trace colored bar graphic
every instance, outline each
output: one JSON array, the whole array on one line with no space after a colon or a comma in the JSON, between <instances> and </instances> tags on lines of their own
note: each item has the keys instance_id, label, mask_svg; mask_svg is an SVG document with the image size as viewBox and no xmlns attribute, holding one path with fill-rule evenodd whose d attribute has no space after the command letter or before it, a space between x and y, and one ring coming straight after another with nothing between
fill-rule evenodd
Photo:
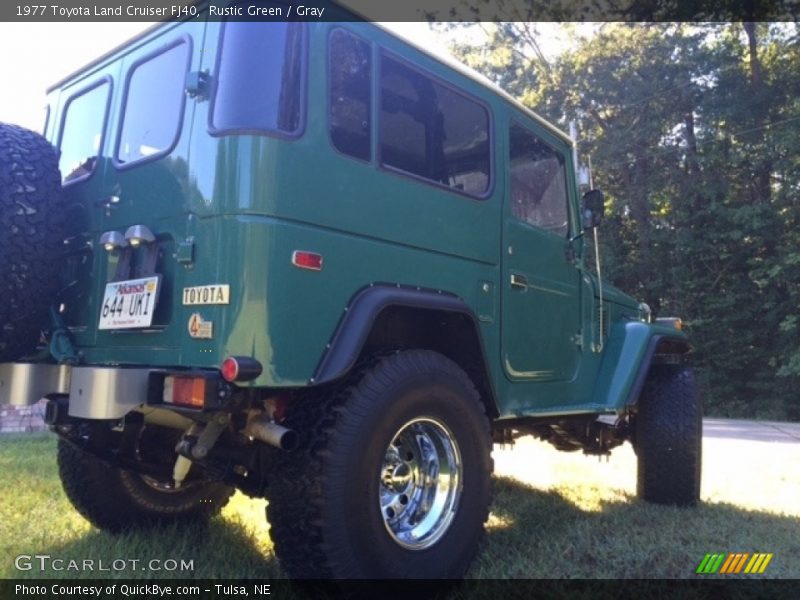
<instances>
[{"instance_id":1,"label":"colored bar graphic","mask_svg":"<svg viewBox=\"0 0 800 600\"><path fill-rule=\"evenodd\" d=\"M707 553L701 562L696 571L696 573L700 574L701 573L705 573L705 568L711 557L711 556L712 555Z\"/></svg>"},{"instance_id":2,"label":"colored bar graphic","mask_svg":"<svg viewBox=\"0 0 800 600\"><path fill-rule=\"evenodd\" d=\"M753 555L751 559L748 563L746 568L745 569L745 573L750 573L752 567L757 559L757 553Z\"/></svg>"},{"instance_id":3,"label":"colored bar graphic","mask_svg":"<svg viewBox=\"0 0 800 600\"><path fill-rule=\"evenodd\" d=\"M715 573L717 572L726 556L725 552L720 554L719 554L718 558L714 564L710 573Z\"/></svg>"},{"instance_id":4,"label":"colored bar graphic","mask_svg":"<svg viewBox=\"0 0 800 600\"><path fill-rule=\"evenodd\" d=\"M744 572L747 574L751 573L756 564L759 560L760 554L758 553L754 553Z\"/></svg>"},{"instance_id":5,"label":"colored bar graphic","mask_svg":"<svg viewBox=\"0 0 800 600\"><path fill-rule=\"evenodd\" d=\"M736 561L737 555L733 554L729 554L722 567L720 571L723 574L729 572L729 570Z\"/></svg>"},{"instance_id":6,"label":"colored bar graphic","mask_svg":"<svg viewBox=\"0 0 800 600\"><path fill-rule=\"evenodd\" d=\"M744 574L761 574L765 572L767 566L774 555L771 553L738 553L706 553L696 570L696 574L740 574L744 568Z\"/></svg>"},{"instance_id":7,"label":"colored bar graphic","mask_svg":"<svg viewBox=\"0 0 800 600\"><path fill-rule=\"evenodd\" d=\"M765 559L761 566L760 570L757 572L761 573L765 573L763 572L765 571L767 566L771 560L773 556L773 553L768 553L770 554L767 554Z\"/></svg>"},{"instance_id":8,"label":"colored bar graphic","mask_svg":"<svg viewBox=\"0 0 800 600\"><path fill-rule=\"evenodd\" d=\"M749 556L749 553L744 553L741 559L736 566L735 571L734 570L730 571L738 574L742 569L745 564L746 561Z\"/></svg>"},{"instance_id":9,"label":"colored bar graphic","mask_svg":"<svg viewBox=\"0 0 800 600\"><path fill-rule=\"evenodd\" d=\"M698 573L705 574L713 574L717 572L728 554L725 553L707 554L697 571Z\"/></svg>"}]
</instances>

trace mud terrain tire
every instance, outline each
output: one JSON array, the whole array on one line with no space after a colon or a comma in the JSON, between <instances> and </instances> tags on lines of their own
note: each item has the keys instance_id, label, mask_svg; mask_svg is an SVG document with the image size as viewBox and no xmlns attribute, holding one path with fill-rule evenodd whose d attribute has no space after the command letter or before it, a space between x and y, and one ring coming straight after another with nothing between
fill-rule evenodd
<instances>
[{"instance_id":1,"label":"mud terrain tire","mask_svg":"<svg viewBox=\"0 0 800 600\"><path fill-rule=\"evenodd\" d=\"M477 391L466 373L445 356L428 350L408 350L367 360L343 385L319 397L300 400L290 407L285 424L301 434L300 446L296 452L282 454L269 490L268 521L277 556L290 577L301 579L450 579L463 577L479 546L490 503L492 462L489 422Z\"/></svg>"},{"instance_id":2,"label":"mud terrain tire","mask_svg":"<svg viewBox=\"0 0 800 600\"><path fill-rule=\"evenodd\" d=\"M637 495L644 500L655 503L688 506L696 504L700 496L702 452L702 407L692 369L684 366L658 365L651 369L640 400L635 425L635 448L638 456Z\"/></svg>"},{"instance_id":3,"label":"mud terrain tire","mask_svg":"<svg viewBox=\"0 0 800 600\"><path fill-rule=\"evenodd\" d=\"M178 521L203 521L220 512L234 492L232 488L216 482L196 481L176 490L157 485L154 481L134 472L110 466L89 453L64 440L58 440L58 468L62 484L67 496L78 512L99 529L115 533L131 529Z\"/></svg>"},{"instance_id":4,"label":"mud terrain tire","mask_svg":"<svg viewBox=\"0 0 800 600\"><path fill-rule=\"evenodd\" d=\"M63 209L60 205L61 185L57 150L40 135L17 126L0 123L0 299L0 362L10 361L30 353L38 344L42 329L47 324L47 308L54 302L59 288L65 219Z\"/></svg>"}]
</instances>

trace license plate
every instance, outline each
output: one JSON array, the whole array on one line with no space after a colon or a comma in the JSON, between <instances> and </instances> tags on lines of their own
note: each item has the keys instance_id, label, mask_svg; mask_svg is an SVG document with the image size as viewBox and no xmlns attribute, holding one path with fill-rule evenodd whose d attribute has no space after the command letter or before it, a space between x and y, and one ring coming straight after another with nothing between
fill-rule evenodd
<instances>
[{"instance_id":1,"label":"license plate","mask_svg":"<svg viewBox=\"0 0 800 600\"><path fill-rule=\"evenodd\" d=\"M118 329L142 328L151 326L159 291L160 275L145 278L107 283L101 307L98 329L103 330Z\"/></svg>"}]
</instances>

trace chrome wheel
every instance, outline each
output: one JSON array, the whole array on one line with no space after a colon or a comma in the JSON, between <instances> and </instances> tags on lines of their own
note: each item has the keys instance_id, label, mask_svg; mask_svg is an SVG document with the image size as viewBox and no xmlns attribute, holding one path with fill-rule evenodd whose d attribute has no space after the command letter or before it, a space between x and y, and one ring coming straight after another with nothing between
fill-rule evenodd
<instances>
[{"instance_id":1,"label":"chrome wheel","mask_svg":"<svg viewBox=\"0 0 800 600\"><path fill-rule=\"evenodd\" d=\"M401 427L386 450L380 475L380 505L382 517L387 530L395 541L406 549L421 550L433 545L443 536L450 526L457 510L462 487L462 465L459 449L451 432L444 424L433 418L425 417L412 420Z\"/></svg>"}]
</instances>

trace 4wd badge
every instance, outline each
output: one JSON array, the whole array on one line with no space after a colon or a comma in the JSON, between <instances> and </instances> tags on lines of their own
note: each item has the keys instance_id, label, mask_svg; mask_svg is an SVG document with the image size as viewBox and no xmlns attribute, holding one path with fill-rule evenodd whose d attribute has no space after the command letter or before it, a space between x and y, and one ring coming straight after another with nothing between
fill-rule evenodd
<instances>
[{"instance_id":1,"label":"4wd badge","mask_svg":"<svg viewBox=\"0 0 800 600\"><path fill-rule=\"evenodd\" d=\"M213 339L213 322L204 320L201 314L197 313L193 313L188 322L188 330L191 337L197 339Z\"/></svg>"}]
</instances>

